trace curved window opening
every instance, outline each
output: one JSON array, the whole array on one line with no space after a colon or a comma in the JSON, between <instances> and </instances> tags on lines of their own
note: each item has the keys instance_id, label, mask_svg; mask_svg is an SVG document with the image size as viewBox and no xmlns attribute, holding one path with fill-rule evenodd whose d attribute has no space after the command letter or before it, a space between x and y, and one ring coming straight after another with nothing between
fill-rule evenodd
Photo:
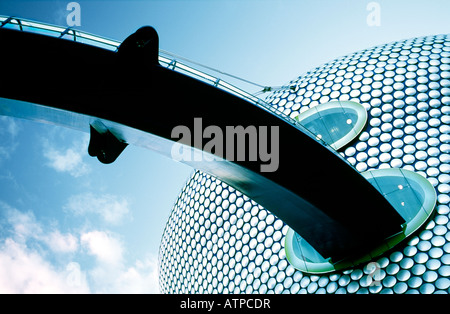
<instances>
[{"instance_id":1,"label":"curved window opening","mask_svg":"<svg viewBox=\"0 0 450 314\"><path fill-rule=\"evenodd\" d=\"M436 192L431 183L422 176L414 172L403 169L395 168L390 169L380 169L365 172L361 175L376 188L387 200L405 221L402 227L402 232L393 235L385 239L383 243L378 247L369 249L366 255L357 257L353 256L339 261L333 261L329 258L321 256L309 243L293 230L289 229L286 236L285 244L286 256L289 262L297 269L306 273L317 274L331 272L342 269L356 266L362 263L367 262L391 249L418 230L431 216L434 210L436 204L437 198Z\"/></svg>"},{"instance_id":2,"label":"curved window opening","mask_svg":"<svg viewBox=\"0 0 450 314\"><path fill-rule=\"evenodd\" d=\"M382 169L361 173L389 202L405 221L403 226L405 238L419 228L431 215L435 206L437 197L435 190L429 181L422 176L414 172L403 169L395 168L390 169Z\"/></svg>"},{"instance_id":3,"label":"curved window opening","mask_svg":"<svg viewBox=\"0 0 450 314\"><path fill-rule=\"evenodd\" d=\"M286 235L285 244L285 248L286 256L289 262L297 269L303 272L315 274L325 273L330 272L336 270L330 258L325 258L318 252L304 239L297 233L293 229L289 228Z\"/></svg>"},{"instance_id":4,"label":"curved window opening","mask_svg":"<svg viewBox=\"0 0 450 314\"><path fill-rule=\"evenodd\" d=\"M316 136L317 140L323 141L336 150L340 149L349 143L361 133L367 121L367 113L364 107L360 104L350 101L334 101L318 105L298 115L296 118L298 122Z\"/></svg>"}]
</instances>

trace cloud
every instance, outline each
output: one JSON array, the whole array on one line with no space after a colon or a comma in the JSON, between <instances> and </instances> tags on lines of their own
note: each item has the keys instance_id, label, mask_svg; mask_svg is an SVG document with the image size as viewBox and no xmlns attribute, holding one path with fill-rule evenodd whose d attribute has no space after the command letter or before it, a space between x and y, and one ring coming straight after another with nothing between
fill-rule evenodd
<instances>
[{"instance_id":1,"label":"cloud","mask_svg":"<svg viewBox=\"0 0 450 314\"><path fill-rule=\"evenodd\" d=\"M85 274L79 270L78 272L64 265L57 267L45 259L52 252L52 256L62 252L67 253L77 251L78 241L72 234L63 234L52 226L47 229L36 220L35 215L31 212L22 212L0 201L1 216L3 216L1 230L2 228L4 238L0 240L0 293L89 293Z\"/></svg>"},{"instance_id":2,"label":"cloud","mask_svg":"<svg viewBox=\"0 0 450 314\"><path fill-rule=\"evenodd\" d=\"M116 291L119 293L151 293L153 294L160 293L159 289L158 276L158 267L157 258L153 255L148 257L143 261L137 260L134 266L130 267L118 275L116 283Z\"/></svg>"},{"instance_id":3,"label":"cloud","mask_svg":"<svg viewBox=\"0 0 450 314\"><path fill-rule=\"evenodd\" d=\"M110 234L106 232L100 231L91 231L81 235L81 244L87 248L90 254L95 256L99 262L111 265L120 265L123 260L123 249L120 240Z\"/></svg>"},{"instance_id":4,"label":"cloud","mask_svg":"<svg viewBox=\"0 0 450 314\"><path fill-rule=\"evenodd\" d=\"M2 204L3 209L6 210L7 221L10 226L13 238L19 242L24 243L31 238L38 238L42 236L43 232L40 225L36 221L34 216L32 212L28 212L24 213L17 210L5 204Z\"/></svg>"},{"instance_id":5,"label":"cloud","mask_svg":"<svg viewBox=\"0 0 450 314\"><path fill-rule=\"evenodd\" d=\"M160 293L159 288L157 258L152 255L142 260L136 260L132 266L118 265L111 266L111 265L100 264L89 271L89 275L93 289L98 293L127 293L139 294L143 293L150 294L156 294Z\"/></svg>"},{"instance_id":6,"label":"cloud","mask_svg":"<svg viewBox=\"0 0 450 314\"><path fill-rule=\"evenodd\" d=\"M71 197L65 207L65 208L77 215L95 214L101 217L107 223L115 225L121 223L127 216L130 212L128 202L126 199L110 194L105 194L97 196L89 192L87 193L76 195Z\"/></svg>"},{"instance_id":7,"label":"cloud","mask_svg":"<svg viewBox=\"0 0 450 314\"><path fill-rule=\"evenodd\" d=\"M33 212L22 212L0 201L1 230L0 247L0 293L152 293L159 293L158 274L158 264L156 255L149 255L142 259L126 260L126 244L120 236L110 231L90 230L77 233L65 233L56 228L54 224L45 224L37 220ZM76 257L86 262L84 270L78 262L74 261ZM85 257L92 257L91 261Z\"/></svg>"},{"instance_id":8,"label":"cloud","mask_svg":"<svg viewBox=\"0 0 450 314\"><path fill-rule=\"evenodd\" d=\"M15 294L20 293L90 293L85 276L81 271L77 273L72 269L67 267L61 270L55 269L55 267L43 259L41 255L22 244L16 242L8 237L0 247L0 293L11 293ZM73 278L79 278L75 281Z\"/></svg>"},{"instance_id":9,"label":"cloud","mask_svg":"<svg viewBox=\"0 0 450 314\"><path fill-rule=\"evenodd\" d=\"M89 167L83 160L83 158L86 154L86 150L88 143L88 137L86 135L81 141L76 139L70 148L60 150L50 144L48 140L44 140L44 156L47 160L47 166L52 168L58 172L67 173L74 177L79 177L87 174L91 171Z\"/></svg>"},{"instance_id":10,"label":"cloud","mask_svg":"<svg viewBox=\"0 0 450 314\"><path fill-rule=\"evenodd\" d=\"M21 128L15 119L10 117L4 116L0 116L0 161L10 158L13 152L15 151L19 144L16 139L19 132Z\"/></svg>"},{"instance_id":11,"label":"cloud","mask_svg":"<svg viewBox=\"0 0 450 314\"><path fill-rule=\"evenodd\" d=\"M125 249L122 242L114 235L110 233L102 231L91 231L81 235L81 244L88 249L89 253L95 256L98 262L97 266L90 270L89 274L96 291L100 293L159 293L158 272L157 256L152 255L147 256L144 260L136 260L132 266L126 266L124 256Z\"/></svg>"},{"instance_id":12,"label":"cloud","mask_svg":"<svg viewBox=\"0 0 450 314\"><path fill-rule=\"evenodd\" d=\"M53 12L52 13L52 19L54 20L51 22L57 25L68 26L67 23L67 15L71 12L67 10L67 4L71 1L66 1L68 2L58 3L60 2L55 2L55 7Z\"/></svg>"},{"instance_id":13,"label":"cloud","mask_svg":"<svg viewBox=\"0 0 450 314\"><path fill-rule=\"evenodd\" d=\"M43 229L42 224L37 221L33 212L23 212L11 207L0 201L0 207L3 208L7 223L11 234L11 238L18 243L26 243L32 240L41 244L45 244L52 252L65 253L75 252L78 248L78 239L73 235L69 233L63 234L55 228L46 230Z\"/></svg>"},{"instance_id":14,"label":"cloud","mask_svg":"<svg viewBox=\"0 0 450 314\"><path fill-rule=\"evenodd\" d=\"M78 249L78 239L73 235L69 233L67 234L62 234L57 229L49 234L45 237L45 241L52 251L65 253L74 252Z\"/></svg>"},{"instance_id":15,"label":"cloud","mask_svg":"<svg viewBox=\"0 0 450 314\"><path fill-rule=\"evenodd\" d=\"M0 134L8 134L10 137L15 138L18 134L21 128L20 127L15 119L11 117L4 116L0 116Z\"/></svg>"}]
</instances>

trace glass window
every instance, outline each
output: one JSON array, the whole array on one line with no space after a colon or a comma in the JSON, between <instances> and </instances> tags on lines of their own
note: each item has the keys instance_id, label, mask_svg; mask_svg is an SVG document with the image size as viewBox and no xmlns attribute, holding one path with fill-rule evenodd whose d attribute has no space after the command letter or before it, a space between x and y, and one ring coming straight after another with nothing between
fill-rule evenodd
<instances>
[{"instance_id":1,"label":"glass window","mask_svg":"<svg viewBox=\"0 0 450 314\"><path fill-rule=\"evenodd\" d=\"M376 189L381 192L393 207L402 217L405 221L404 230L404 236L407 237L421 226L430 216L435 206L437 197L435 190L429 181L422 176L414 172L408 170L396 168L390 169L382 169L366 172L362 174Z\"/></svg>"},{"instance_id":2,"label":"glass window","mask_svg":"<svg viewBox=\"0 0 450 314\"><path fill-rule=\"evenodd\" d=\"M362 173L363 177L367 180L381 193L404 220L403 228L403 232L390 236L377 248L369 248L366 255L357 259L349 258L333 263L330 258L321 256L309 243L293 230L289 229L286 235L285 246L286 256L289 262L297 269L304 272L317 274L329 272L365 262L387 251L402 241L413 233L429 219L435 207L437 198L436 193L431 183L422 176L414 172L408 170L396 168L390 169L379 169Z\"/></svg>"},{"instance_id":3,"label":"glass window","mask_svg":"<svg viewBox=\"0 0 450 314\"><path fill-rule=\"evenodd\" d=\"M303 272L319 274L320 273L324 273L331 272L335 270L334 266L329 259L327 259L320 255L309 243L293 230L289 228L285 240L285 248L286 256L291 265L295 268Z\"/></svg>"},{"instance_id":4,"label":"glass window","mask_svg":"<svg viewBox=\"0 0 450 314\"><path fill-rule=\"evenodd\" d=\"M297 243L296 249L297 248L298 249L300 256L302 256L306 261L315 263L324 262L325 262L325 260L308 242L299 235L295 233L294 238L294 239Z\"/></svg>"},{"instance_id":5,"label":"glass window","mask_svg":"<svg viewBox=\"0 0 450 314\"><path fill-rule=\"evenodd\" d=\"M318 140L322 141L329 145L336 150L340 149L352 141L361 132L365 125L367 120L367 113L364 107L357 103L349 101L334 101L318 105L298 115L296 118L300 124L314 134Z\"/></svg>"}]
</instances>

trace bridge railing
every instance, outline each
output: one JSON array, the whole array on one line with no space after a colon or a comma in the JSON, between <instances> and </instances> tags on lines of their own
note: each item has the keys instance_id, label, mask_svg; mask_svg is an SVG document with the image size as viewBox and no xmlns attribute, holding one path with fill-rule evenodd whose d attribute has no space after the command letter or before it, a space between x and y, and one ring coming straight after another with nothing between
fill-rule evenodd
<instances>
[{"instance_id":1,"label":"bridge railing","mask_svg":"<svg viewBox=\"0 0 450 314\"><path fill-rule=\"evenodd\" d=\"M317 137L297 121L276 108L270 105L261 99L219 78L196 69L176 59L163 56L164 52L160 50L159 61L161 65L173 70L195 78L240 97L276 115L304 132L329 149L335 152L327 143ZM78 42L113 51L117 51L122 41L114 40L95 35L82 31L76 29L63 27L16 17L0 16L0 28L5 28L14 29L22 31L36 33Z\"/></svg>"}]
</instances>

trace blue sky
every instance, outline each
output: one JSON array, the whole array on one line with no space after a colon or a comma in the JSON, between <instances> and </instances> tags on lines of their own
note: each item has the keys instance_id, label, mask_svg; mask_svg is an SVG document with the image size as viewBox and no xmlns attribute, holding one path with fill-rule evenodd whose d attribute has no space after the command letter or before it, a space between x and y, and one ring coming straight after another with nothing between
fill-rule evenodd
<instances>
[{"instance_id":1,"label":"blue sky","mask_svg":"<svg viewBox=\"0 0 450 314\"><path fill-rule=\"evenodd\" d=\"M87 155L88 134L50 125L0 116L0 292L24 293L35 292L88 292L93 293L158 292L156 267L159 244L163 229L178 194L193 170L186 166L139 147L129 146L114 164L104 165ZM370 26L367 22L369 1L359 0L320 1L280 0L184 0L174 1L150 0L146 1L78 1L81 8L81 30L116 40L122 40L143 25L153 25L160 35L160 48L173 53L263 85L276 86L282 85L324 62L358 50L400 39L450 32L449 1L376 1L380 8L380 26ZM15 16L65 26L69 1L39 1L1 0L0 15ZM259 91L257 87L222 77L251 92Z\"/></svg>"}]
</instances>

